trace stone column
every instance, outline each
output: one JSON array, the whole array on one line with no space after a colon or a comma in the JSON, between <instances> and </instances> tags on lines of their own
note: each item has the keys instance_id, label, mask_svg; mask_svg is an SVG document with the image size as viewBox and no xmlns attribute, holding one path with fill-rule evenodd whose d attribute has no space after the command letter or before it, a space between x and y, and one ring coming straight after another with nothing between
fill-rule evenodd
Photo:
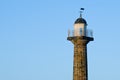
<instances>
[{"instance_id":1,"label":"stone column","mask_svg":"<svg viewBox=\"0 0 120 80\"><path fill-rule=\"evenodd\" d=\"M93 41L93 38L84 36L75 36L71 37L68 37L67 40L71 41L74 45L74 58L73 73L73 80L88 80L88 76L87 63L87 44L89 41Z\"/></svg>"},{"instance_id":2,"label":"stone column","mask_svg":"<svg viewBox=\"0 0 120 80\"><path fill-rule=\"evenodd\" d=\"M88 79L87 68L87 42L89 41L82 39L73 39L73 41L72 41L74 45L74 59L73 72L73 80L88 80L87 77Z\"/></svg>"}]
</instances>

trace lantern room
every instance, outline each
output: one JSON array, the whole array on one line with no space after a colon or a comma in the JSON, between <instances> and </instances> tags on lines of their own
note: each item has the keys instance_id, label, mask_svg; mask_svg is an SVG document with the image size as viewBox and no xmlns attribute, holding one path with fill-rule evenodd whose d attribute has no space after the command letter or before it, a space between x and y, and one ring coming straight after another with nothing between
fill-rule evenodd
<instances>
[{"instance_id":1,"label":"lantern room","mask_svg":"<svg viewBox=\"0 0 120 80\"><path fill-rule=\"evenodd\" d=\"M87 23L85 19L83 18L82 17L82 13L84 9L85 8L81 8L80 15L80 17L75 21L74 26L74 36L86 36L87 27Z\"/></svg>"},{"instance_id":2,"label":"lantern room","mask_svg":"<svg viewBox=\"0 0 120 80\"><path fill-rule=\"evenodd\" d=\"M81 8L80 15L80 17L75 20L74 24L74 28L71 32L71 30L68 30L68 37L75 37L79 36L79 37L83 36L88 37L93 37L93 31L89 29L87 29L87 22L82 16L82 15L84 8Z\"/></svg>"},{"instance_id":3,"label":"lantern room","mask_svg":"<svg viewBox=\"0 0 120 80\"><path fill-rule=\"evenodd\" d=\"M87 24L86 20L81 17L77 19L74 24L74 36L86 36L87 28Z\"/></svg>"}]
</instances>

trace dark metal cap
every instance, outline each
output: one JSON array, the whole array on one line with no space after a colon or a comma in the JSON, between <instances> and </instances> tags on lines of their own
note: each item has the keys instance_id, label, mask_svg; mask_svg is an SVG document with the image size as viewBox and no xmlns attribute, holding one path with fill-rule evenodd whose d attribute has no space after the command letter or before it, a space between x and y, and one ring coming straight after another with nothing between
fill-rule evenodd
<instances>
[{"instance_id":1,"label":"dark metal cap","mask_svg":"<svg viewBox=\"0 0 120 80\"><path fill-rule=\"evenodd\" d=\"M86 26L87 24L86 20L81 17L79 18L75 21L75 24L80 23L84 23Z\"/></svg>"}]
</instances>

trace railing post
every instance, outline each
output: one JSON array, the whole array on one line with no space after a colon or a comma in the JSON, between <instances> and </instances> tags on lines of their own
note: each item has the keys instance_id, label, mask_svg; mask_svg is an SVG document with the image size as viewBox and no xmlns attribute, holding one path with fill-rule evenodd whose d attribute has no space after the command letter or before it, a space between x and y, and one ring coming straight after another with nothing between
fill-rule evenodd
<instances>
[{"instance_id":1,"label":"railing post","mask_svg":"<svg viewBox=\"0 0 120 80\"><path fill-rule=\"evenodd\" d=\"M68 28L68 37L70 37L70 30Z\"/></svg>"}]
</instances>

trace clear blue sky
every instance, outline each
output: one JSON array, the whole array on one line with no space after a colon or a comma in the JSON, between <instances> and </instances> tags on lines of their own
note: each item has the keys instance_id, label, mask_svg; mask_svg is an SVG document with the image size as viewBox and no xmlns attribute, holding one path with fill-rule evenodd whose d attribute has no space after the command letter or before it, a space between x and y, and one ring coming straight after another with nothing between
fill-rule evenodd
<instances>
[{"instance_id":1,"label":"clear blue sky","mask_svg":"<svg viewBox=\"0 0 120 80\"><path fill-rule=\"evenodd\" d=\"M72 76L73 70L72 72L73 64L73 44L66 40L67 34L68 29L73 29L73 24L75 20L79 17L79 11L80 7L85 7L84 16L88 23L88 28L93 29L95 41L88 44L88 60L89 76L89 80L120 80L120 24L120 1L118 0L62 0L1 0L0 3L0 80L72 80L73 74Z\"/></svg>"}]
</instances>

